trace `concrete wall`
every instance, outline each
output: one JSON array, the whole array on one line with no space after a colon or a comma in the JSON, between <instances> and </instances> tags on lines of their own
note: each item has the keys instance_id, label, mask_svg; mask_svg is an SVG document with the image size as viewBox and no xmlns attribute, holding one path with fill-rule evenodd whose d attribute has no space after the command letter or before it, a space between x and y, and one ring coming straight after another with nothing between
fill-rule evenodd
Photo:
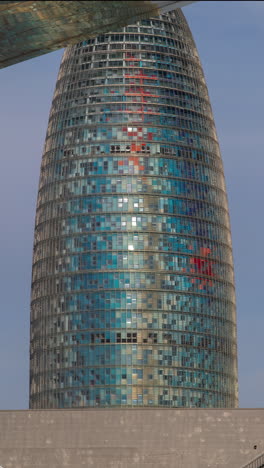
<instances>
[{"instance_id":1,"label":"concrete wall","mask_svg":"<svg viewBox=\"0 0 264 468\"><path fill-rule=\"evenodd\" d=\"M248 462L264 451L264 409L237 409L231 410L211 409L82 409L80 410L40 410L18 411L0 411L0 465L4 468L60 468L64 467L79 468L163 468L218 468L222 467L240 468Z\"/></svg>"}]
</instances>

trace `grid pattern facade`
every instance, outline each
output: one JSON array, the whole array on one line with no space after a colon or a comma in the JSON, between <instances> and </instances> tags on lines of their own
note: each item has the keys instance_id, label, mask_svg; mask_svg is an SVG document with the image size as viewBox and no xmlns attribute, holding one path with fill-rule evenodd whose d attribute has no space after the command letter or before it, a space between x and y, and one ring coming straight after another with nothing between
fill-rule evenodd
<instances>
[{"instance_id":1,"label":"grid pattern facade","mask_svg":"<svg viewBox=\"0 0 264 468\"><path fill-rule=\"evenodd\" d=\"M201 66L192 36L182 12L177 10L83 42L66 49L61 63L50 115L41 169L36 219L32 281L31 338L31 408L55 408L101 406L230 407L237 406L236 321L232 252L228 210L222 163L207 90Z\"/></svg>"}]
</instances>

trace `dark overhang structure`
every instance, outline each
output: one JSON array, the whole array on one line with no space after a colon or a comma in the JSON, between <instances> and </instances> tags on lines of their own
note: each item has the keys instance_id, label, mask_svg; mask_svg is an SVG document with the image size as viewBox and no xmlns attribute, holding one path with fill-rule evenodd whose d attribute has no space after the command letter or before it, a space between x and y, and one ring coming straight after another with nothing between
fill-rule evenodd
<instances>
[{"instance_id":1,"label":"dark overhang structure","mask_svg":"<svg viewBox=\"0 0 264 468\"><path fill-rule=\"evenodd\" d=\"M145 1L25 1L0 1L0 69L56 50L103 33L125 26L141 19L167 12L194 2L190 1L162 1L149 0Z\"/></svg>"}]
</instances>

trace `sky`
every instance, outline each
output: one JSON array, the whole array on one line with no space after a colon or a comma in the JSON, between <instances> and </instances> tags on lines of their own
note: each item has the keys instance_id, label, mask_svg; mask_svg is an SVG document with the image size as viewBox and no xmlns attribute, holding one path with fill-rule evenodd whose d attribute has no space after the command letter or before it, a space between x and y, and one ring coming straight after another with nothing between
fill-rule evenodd
<instances>
[{"instance_id":1,"label":"sky","mask_svg":"<svg viewBox=\"0 0 264 468\"><path fill-rule=\"evenodd\" d=\"M224 164L230 211L235 269L237 304L239 384L240 408L264 407L264 353L263 348L264 312L264 287L263 276L264 252L262 248L264 228L264 162L263 153L264 131L264 64L263 56L264 32L264 1L200 1L182 8L195 39L204 69L214 114ZM30 300L31 268L35 210L41 158L53 92L62 54L61 50L50 54L18 64L0 71L0 211L1 215L0 246L0 409L28 409Z\"/></svg>"}]
</instances>

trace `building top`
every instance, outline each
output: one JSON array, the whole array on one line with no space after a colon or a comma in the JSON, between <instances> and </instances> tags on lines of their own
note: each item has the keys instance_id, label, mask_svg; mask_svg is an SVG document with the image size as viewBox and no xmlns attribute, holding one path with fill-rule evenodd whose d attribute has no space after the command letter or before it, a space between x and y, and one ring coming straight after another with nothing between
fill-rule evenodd
<instances>
[{"instance_id":1,"label":"building top","mask_svg":"<svg viewBox=\"0 0 264 468\"><path fill-rule=\"evenodd\" d=\"M29 1L0 1L0 69L56 50L108 31L117 29L147 17L161 14L193 2L191 1L157 1L146 1L43 1L39 2Z\"/></svg>"}]
</instances>

